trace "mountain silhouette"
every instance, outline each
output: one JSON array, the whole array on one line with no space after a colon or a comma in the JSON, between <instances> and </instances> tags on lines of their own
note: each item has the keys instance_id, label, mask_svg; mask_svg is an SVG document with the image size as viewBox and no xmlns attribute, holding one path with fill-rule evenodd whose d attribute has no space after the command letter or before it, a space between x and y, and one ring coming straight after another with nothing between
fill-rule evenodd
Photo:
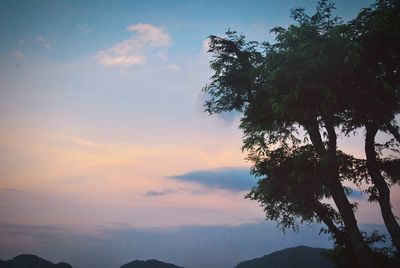
<instances>
[{"instance_id":1,"label":"mountain silhouette","mask_svg":"<svg viewBox=\"0 0 400 268\"><path fill-rule=\"evenodd\" d=\"M242 262L238 264L235 268L294 268L292 267L301 268L331 268L335 267L334 263L329 259L322 254L329 252L327 249L319 248L314 248L303 246L299 246L297 247L289 248L277 251L259 258Z\"/></svg>"},{"instance_id":2,"label":"mountain silhouette","mask_svg":"<svg viewBox=\"0 0 400 268\"><path fill-rule=\"evenodd\" d=\"M169 263L165 263L157 260L152 259L150 260L144 261L140 260L136 260L126 264L123 265L119 268L182 268L184 267L177 266Z\"/></svg>"},{"instance_id":3,"label":"mountain silhouette","mask_svg":"<svg viewBox=\"0 0 400 268\"><path fill-rule=\"evenodd\" d=\"M59 264L54 264L51 262L34 255L28 254L22 254L17 256L10 260L4 261L0 261L0 268L73 268L72 266L66 263L62 262L58 263Z\"/></svg>"}]
</instances>

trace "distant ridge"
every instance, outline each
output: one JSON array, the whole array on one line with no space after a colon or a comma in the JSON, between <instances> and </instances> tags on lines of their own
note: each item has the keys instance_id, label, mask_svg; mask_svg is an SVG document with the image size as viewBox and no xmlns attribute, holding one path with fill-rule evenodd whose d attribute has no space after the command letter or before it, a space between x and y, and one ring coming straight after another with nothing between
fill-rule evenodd
<instances>
[{"instance_id":1,"label":"distant ridge","mask_svg":"<svg viewBox=\"0 0 400 268\"><path fill-rule=\"evenodd\" d=\"M297 247L289 248L277 251L259 258L242 262L238 264L235 268L294 268L292 267L301 268L331 268L335 267L334 263L329 259L321 254L329 252L327 249L319 248L314 248L303 246L299 246Z\"/></svg>"},{"instance_id":2,"label":"distant ridge","mask_svg":"<svg viewBox=\"0 0 400 268\"><path fill-rule=\"evenodd\" d=\"M17 256L10 260L4 261L0 261L0 268L73 268L71 265L63 262L57 263L59 264L54 264L51 262L41 258L35 255L27 254L22 254Z\"/></svg>"},{"instance_id":3,"label":"distant ridge","mask_svg":"<svg viewBox=\"0 0 400 268\"><path fill-rule=\"evenodd\" d=\"M126 264L123 265L119 268L184 268L173 264L167 263L162 262L157 260L152 259L150 260L144 261L140 260L136 260Z\"/></svg>"}]
</instances>

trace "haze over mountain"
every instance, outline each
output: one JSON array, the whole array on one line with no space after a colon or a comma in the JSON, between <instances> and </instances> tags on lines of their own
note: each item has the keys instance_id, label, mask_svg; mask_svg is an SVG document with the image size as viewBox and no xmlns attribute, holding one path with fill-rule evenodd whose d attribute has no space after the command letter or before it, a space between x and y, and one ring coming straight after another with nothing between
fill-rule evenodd
<instances>
[{"instance_id":1,"label":"haze over mountain","mask_svg":"<svg viewBox=\"0 0 400 268\"><path fill-rule=\"evenodd\" d=\"M37 256L29 254L22 254L17 256L10 260L4 261L0 261L0 268L73 268L71 265L66 263L62 262L55 264L47 260L41 258Z\"/></svg>"},{"instance_id":2,"label":"haze over mountain","mask_svg":"<svg viewBox=\"0 0 400 268\"><path fill-rule=\"evenodd\" d=\"M277 251L256 259L241 262L234 268L294 268L333 268L334 264L327 257L322 254L328 253L327 249L302 246L298 246ZM5 261L0 260L0 268L74 268L69 264L62 262L55 264L49 261L34 255L28 254L21 254L9 260ZM135 260L121 266L120 268L184 268L173 264L164 262L153 259L147 260Z\"/></svg>"},{"instance_id":3,"label":"haze over mountain","mask_svg":"<svg viewBox=\"0 0 400 268\"><path fill-rule=\"evenodd\" d=\"M156 260L152 259L150 260L145 260L147 261L140 260L136 260L126 264L123 265L119 268L184 268L173 264L163 262Z\"/></svg>"},{"instance_id":4,"label":"haze over mountain","mask_svg":"<svg viewBox=\"0 0 400 268\"><path fill-rule=\"evenodd\" d=\"M242 262L238 264L235 268L294 268L292 267L301 268L332 268L336 265L324 255L329 251L327 249L319 248L315 248L303 246L299 246L297 247L289 248L273 252L260 258L255 259Z\"/></svg>"}]
</instances>

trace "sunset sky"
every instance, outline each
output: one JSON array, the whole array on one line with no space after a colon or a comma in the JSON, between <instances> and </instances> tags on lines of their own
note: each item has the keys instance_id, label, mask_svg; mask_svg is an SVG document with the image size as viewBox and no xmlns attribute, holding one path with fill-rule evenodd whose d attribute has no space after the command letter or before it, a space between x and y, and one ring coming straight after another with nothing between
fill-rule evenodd
<instances>
[{"instance_id":1,"label":"sunset sky","mask_svg":"<svg viewBox=\"0 0 400 268\"><path fill-rule=\"evenodd\" d=\"M319 226L301 227L305 230L297 234L290 232L285 235L271 223L263 223L263 212L257 203L244 199L244 194L258 181L248 174L251 163L245 161L246 154L241 151L241 133L238 129L238 114L210 116L204 112L202 89L212 73L208 66L207 35L221 35L229 29L245 34L249 40L274 41L269 31L274 26L286 26L290 24L289 10L294 7L304 7L313 12L316 1L172 1L1 1L0 13L0 259L7 259L22 253L32 253L56 262L65 261L78 268L93 267L117 267L134 259L155 258L191 268L209 267L228 268L243 260L258 257L275 250L290 246L302 245L330 247L331 243L325 236L318 236ZM380 228L381 219L375 204L367 204L363 198L354 197L361 203L357 217L366 229ZM373 1L336 1L337 13L345 20L353 18L358 11ZM356 138L342 138L340 145L347 151L363 157L362 141ZM395 187L393 197L396 212L400 207L400 193ZM210 249L210 245L216 245L218 252Z\"/></svg>"}]
</instances>

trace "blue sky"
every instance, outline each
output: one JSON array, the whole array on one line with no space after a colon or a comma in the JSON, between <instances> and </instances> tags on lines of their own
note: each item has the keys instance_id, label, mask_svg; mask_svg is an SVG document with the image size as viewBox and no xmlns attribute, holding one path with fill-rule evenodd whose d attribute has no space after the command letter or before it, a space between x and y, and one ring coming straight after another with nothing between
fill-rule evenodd
<instances>
[{"instance_id":1,"label":"blue sky","mask_svg":"<svg viewBox=\"0 0 400 268\"><path fill-rule=\"evenodd\" d=\"M256 203L244 199L244 194L257 180L248 173L250 164L245 161L246 154L241 151L241 133L238 129L238 116L209 116L203 112L201 90L212 74L208 66L210 56L206 52L206 40L208 35L222 35L228 28L243 33L251 40L274 41L269 31L274 26L286 26L290 24L289 9L302 6L312 11L316 1L22 1L3 1L0 10L0 80L0 217L0 239L11 243L0 243L0 259L6 259L21 253L34 253L56 261L65 260L77 267L86 267L90 260L84 256L95 254L90 247L101 241L105 244L100 252L115 252L117 257L108 263L109 267L138 258L160 258L191 268L210 266L224 268L233 266L232 254L244 259L258 257L273 250L301 244L329 247L326 237L318 236L318 230L304 227L304 234L283 236L273 223L263 223L263 211ZM381 220L375 205L357 197L361 205L357 216L361 224L380 224ZM337 13L346 20L354 17L359 9L372 1L337 1ZM362 157L362 144L356 137L340 139L342 149ZM216 256L207 251L210 243L217 243L227 255ZM155 242L158 238L172 241L167 253ZM144 242L138 245L128 239L132 233ZM393 204L400 204L398 189L394 189ZM201 258L187 251L182 255L180 251L186 248L201 253ZM44 237L57 229L54 242ZM105 261L107 254L96 254L98 262ZM205 240L198 243L190 241L200 234ZM80 242L87 251L71 246ZM240 249L237 245L249 245L252 250ZM54 250L52 243L58 243L61 250Z\"/></svg>"},{"instance_id":2,"label":"blue sky","mask_svg":"<svg viewBox=\"0 0 400 268\"><path fill-rule=\"evenodd\" d=\"M0 47L3 53L20 47L34 52L38 52L29 42L40 36L46 38L54 50L43 54L51 59L59 61L80 58L102 48L112 46L116 41L125 39L128 35L125 30L128 25L139 23L148 23L153 25L165 27L174 40L170 51L174 55L195 52L201 48L202 41L210 34L221 34L229 28L245 33L250 39L265 40L269 38L268 31L276 25L286 25L290 24L289 10L294 7L305 7L313 11L315 1L253 1L249 3L241 1L175 1L116 1L112 3L108 1L38 1L7 1L2 4L0 30L3 36L3 41ZM372 1L336 1L338 12L344 19L350 19L362 7L368 5Z\"/></svg>"}]
</instances>

